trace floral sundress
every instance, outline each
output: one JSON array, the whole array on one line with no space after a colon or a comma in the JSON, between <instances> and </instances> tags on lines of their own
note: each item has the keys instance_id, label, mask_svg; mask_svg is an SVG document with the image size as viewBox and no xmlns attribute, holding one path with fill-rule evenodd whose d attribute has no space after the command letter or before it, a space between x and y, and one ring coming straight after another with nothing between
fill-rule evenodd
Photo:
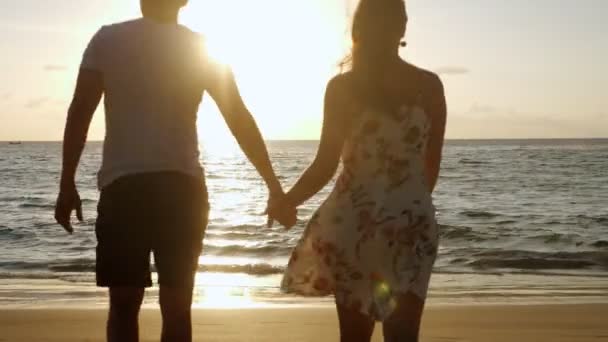
<instances>
[{"instance_id":1,"label":"floral sundress","mask_svg":"<svg viewBox=\"0 0 608 342\"><path fill-rule=\"evenodd\" d=\"M435 210L425 175L425 155L431 123L422 105L403 106L389 114L371 110L363 111L356 117L342 153L343 168L332 192L312 217L291 256L281 285L282 291L307 296L321 296L334 295L337 303L381 321L386 320L395 309L398 296L409 293L425 299L438 248L438 227L435 217Z\"/></svg>"}]
</instances>

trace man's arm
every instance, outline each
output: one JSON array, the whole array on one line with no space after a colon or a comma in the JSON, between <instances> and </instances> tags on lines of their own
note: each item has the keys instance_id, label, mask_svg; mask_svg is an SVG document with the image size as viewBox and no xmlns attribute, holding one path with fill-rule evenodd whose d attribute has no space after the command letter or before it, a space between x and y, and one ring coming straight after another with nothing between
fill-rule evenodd
<instances>
[{"instance_id":1,"label":"man's arm","mask_svg":"<svg viewBox=\"0 0 608 342\"><path fill-rule=\"evenodd\" d=\"M216 103L222 114L230 130L236 139L239 145L247 157L257 170L267 185L271 196L283 195L282 187L275 174L263 138L253 117L244 104L239 92L236 82L232 73L228 68L218 66L214 66L213 77L210 77L207 87L209 93Z\"/></svg>"},{"instance_id":2,"label":"man's arm","mask_svg":"<svg viewBox=\"0 0 608 342\"><path fill-rule=\"evenodd\" d=\"M62 171L60 185L60 191L55 212L55 218L59 224L63 226L67 232L72 233L73 229L70 222L70 217L73 210L76 210L78 219L83 220L80 200L75 183L75 175L80 158L85 145L90 124L94 113L100 101L103 94L103 78L100 72L83 69L81 69L78 76L76 87L72 102L69 108L64 134Z\"/></svg>"},{"instance_id":3,"label":"man's arm","mask_svg":"<svg viewBox=\"0 0 608 342\"><path fill-rule=\"evenodd\" d=\"M244 104L240 94L233 74L228 68L215 65L210 70L208 81L207 90L218 106L229 128L242 150L264 180L269 190L270 198L269 202L284 197L283 189L274 172L265 143L254 118ZM269 218L268 225L271 227L275 218L284 226L289 227L295 225L297 218L297 211L294 207L277 217Z\"/></svg>"}]
</instances>

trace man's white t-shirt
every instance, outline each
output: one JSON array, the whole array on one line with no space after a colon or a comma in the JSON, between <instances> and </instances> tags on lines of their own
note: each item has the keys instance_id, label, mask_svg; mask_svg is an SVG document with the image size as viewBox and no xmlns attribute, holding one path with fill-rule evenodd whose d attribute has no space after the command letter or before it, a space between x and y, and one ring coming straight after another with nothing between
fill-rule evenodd
<instances>
[{"instance_id":1,"label":"man's white t-shirt","mask_svg":"<svg viewBox=\"0 0 608 342\"><path fill-rule=\"evenodd\" d=\"M199 150L196 123L198 109L204 91L205 57L201 36L180 25L159 23L143 18L136 20L102 27L93 38L85 51L81 68L99 72L103 75L106 133L104 144L102 165L98 175L98 185L100 190L122 176L143 173L165 171L176 171L203 178L203 172L199 159Z\"/></svg>"}]
</instances>

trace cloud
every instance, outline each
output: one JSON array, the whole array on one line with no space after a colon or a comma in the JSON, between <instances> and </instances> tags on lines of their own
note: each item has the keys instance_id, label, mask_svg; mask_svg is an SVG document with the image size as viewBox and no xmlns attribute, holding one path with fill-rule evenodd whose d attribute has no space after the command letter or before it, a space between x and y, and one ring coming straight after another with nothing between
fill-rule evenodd
<instances>
[{"instance_id":1,"label":"cloud","mask_svg":"<svg viewBox=\"0 0 608 342\"><path fill-rule=\"evenodd\" d=\"M539 115L541 113L528 113L517 108L511 107L501 107L488 104L480 103L474 103L464 114L471 117L486 117L490 116L495 117L506 117L529 116Z\"/></svg>"},{"instance_id":2,"label":"cloud","mask_svg":"<svg viewBox=\"0 0 608 342\"><path fill-rule=\"evenodd\" d=\"M469 114L482 113L495 113L497 112L501 109L499 108L491 105L474 103L468 111L467 113Z\"/></svg>"},{"instance_id":3,"label":"cloud","mask_svg":"<svg viewBox=\"0 0 608 342\"><path fill-rule=\"evenodd\" d=\"M514 138L518 139L531 138L570 138L593 137L608 137L608 116L604 113L589 113L575 117L562 113L540 112L526 110L522 108L503 106L497 106L475 102L468 110L450 116L448 126L450 138L479 138L483 139Z\"/></svg>"},{"instance_id":4,"label":"cloud","mask_svg":"<svg viewBox=\"0 0 608 342\"><path fill-rule=\"evenodd\" d=\"M42 98L37 98L29 100L25 105L25 108L30 109L36 109L46 104L50 101L50 98L46 97L40 97Z\"/></svg>"},{"instance_id":5,"label":"cloud","mask_svg":"<svg viewBox=\"0 0 608 342\"><path fill-rule=\"evenodd\" d=\"M436 69L435 70L436 73L440 75L462 75L470 73L470 71L468 68L460 66L444 66Z\"/></svg>"},{"instance_id":6,"label":"cloud","mask_svg":"<svg viewBox=\"0 0 608 342\"><path fill-rule=\"evenodd\" d=\"M521 122L525 121L528 123L537 122L535 121L553 120L556 116L545 113L528 112L512 107L501 107L488 104L478 103L475 103L462 115L470 119L497 120L503 122L512 122L510 121Z\"/></svg>"},{"instance_id":7,"label":"cloud","mask_svg":"<svg viewBox=\"0 0 608 342\"><path fill-rule=\"evenodd\" d=\"M79 33L71 28L67 27L53 26L31 25L23 25L22 23L6 21L2 21L0 24L0 29L4 29L14 31L21 31L39 33L51 33L64 34L69 35L78 36Z\"/></svg>"},{"instance_id":8,"label":"cloud","mask_svg":"<svg viewBox=\"0 0 608 342\"><path fill-rule=\"evenodd\" d=\"M65 71L67 68L67 66L62 65L58 65L50 64L44 66L44 70L50 72Z\"/></svg>"}]
</instances>

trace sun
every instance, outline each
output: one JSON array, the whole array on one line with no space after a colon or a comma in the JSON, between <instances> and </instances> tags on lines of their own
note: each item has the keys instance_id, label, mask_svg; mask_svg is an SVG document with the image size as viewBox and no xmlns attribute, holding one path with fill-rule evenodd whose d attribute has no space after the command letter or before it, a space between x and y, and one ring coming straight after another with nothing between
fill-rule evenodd
<instances>
[{"instance_id":1,"label":"sun","mask_svg":"<svg viewBox=\"0 0 608 342\"><path fill-rule=\"evenodd\" d=\"M345 8L342 1L312 0L201 0L191 2L182 14L182 23L204 35L206 50L213 59L232 68L245 102L255 117L266 139L318 138L321 119L322 104L325 87L328 80L337 73L337 64L347 49ZM206 123L199 124L202 140L218 141L231 139L221 120L207 119L218 114L208 104L204 104L201 116ZM318 125L302 125L311 121L319 123ZM214 135L214 139L205 139L208 134Z\"/></svg>"},{"instance_id":2,"label":"sun","mask_svg":"<svg viewBox=\"0 0 608 342\"><path fill-rule=\"evenodd\" d=\"M254 66L258 74L269 70L262 67L277 69L283 67L291 67L299 60L308 62L307 68L317 69L326 67L343 52L344 24L344 8L341 1L313 0L202 0L191 2L182 15L182 23L204 35L208 51L212 57L233 67L237 70L252 72Z\"/></svg>"}]
</instances>

